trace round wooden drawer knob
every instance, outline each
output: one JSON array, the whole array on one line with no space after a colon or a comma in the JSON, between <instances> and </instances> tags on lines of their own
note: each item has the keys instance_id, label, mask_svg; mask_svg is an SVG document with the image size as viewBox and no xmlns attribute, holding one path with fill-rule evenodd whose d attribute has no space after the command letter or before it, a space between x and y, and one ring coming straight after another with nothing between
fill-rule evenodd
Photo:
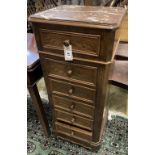
<instances>
[{"instance_id":1,"label":"round wooden drawer knob","mask_svg":"<svg viewBox=\"0 0 155 155\"><path fill-rule=\"evenodd\" d=\"M71 135L73 136L74 135L74 131L71 131Z\"/></svg>"},{"instance_id":2,"label":"round wooden drawer knob","mask_svg":"<svg viewBox=\"0 0 155 155\"><path fill-rule=\"evenodd\" d=\"M71 110L74 110L75 109L75 105L73 103L70 107Z\"/></svg>"},{"instance_id":3,"label":"round wooden drawer knob","mask_svg":"<svg viewBox=\"0 0 155 155\"><path fill-rule=\"evenodd\" d=\"M75 118L73 117L71 120L72 124L73 123L75 122Z\"/></svg>"},{"instance_id":4,"label":"round wooden drawer knob","mask_svg":"<svg viewBox=\"0 0 155 155\"><path fill-rule=\"evenodd\" d=\"M67 73L70 77L71 76L73 72L72 70L68 70Z\"/></svg>"},{"instance_id":5,"label":"round wooden drawer knob","mask_svg":"<svg viewBox=\"0 0 155 155\"><path fill-rule=\"evenodd\" d=\"M73 94L73 89L71 89L73 88L69 89L68 93L71 94Z\"/></svg>"},{"instance_id":6,"label":"round wooden drawer knob","mask_svg":"<svg viewBox=\"0 0 155 155\"><path fill-rule=\"evenodd\" d=\"M70 44L70 40L65 40L64 42L64 46L68 47Z\"/></svg>"}]
</instances>

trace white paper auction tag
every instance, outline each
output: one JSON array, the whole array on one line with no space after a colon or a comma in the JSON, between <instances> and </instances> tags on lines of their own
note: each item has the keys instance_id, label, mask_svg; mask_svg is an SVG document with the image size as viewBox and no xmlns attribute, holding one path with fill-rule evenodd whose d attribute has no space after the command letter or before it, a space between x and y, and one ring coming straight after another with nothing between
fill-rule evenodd
<instances>
[{"instance_id":1,"label":"white paper auction tag","mask_svg":"<svg viewBox=\"0 0 155 155\"><path fill-rule=\"evenodd\" d=\"M65 61L73 61L72 47L70 44L68 47L64 46L64 55Z\"/></svg>"}]
</instances>

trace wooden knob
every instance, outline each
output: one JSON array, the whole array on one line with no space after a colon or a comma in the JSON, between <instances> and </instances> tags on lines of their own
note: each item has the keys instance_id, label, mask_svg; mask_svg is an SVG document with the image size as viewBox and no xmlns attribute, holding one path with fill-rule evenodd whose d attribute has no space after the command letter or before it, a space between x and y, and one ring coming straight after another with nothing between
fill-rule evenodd
<instances>
[{"instance_id":1,"label":"wooden knob","mask_svg":"<svg viewBox=\"0 0 155 155\"><path fill-rule=\"evenodd\" d=\"M75 106L73 103L70 107L71 110L74 110Z\"/></svg>"},{"instance_id":2,"label":"wooden knob","mask_svg":"<svg viewBox=\"0 0 155 155\"><path fill-rule=\"evenodd\" d=\"M68 93L71 94L73 94L73 89L71 89L73 88L69 89Z\"/></svg>"},{"instance_id":3,"label":"wooden knob","mask_svg":"<svg viewBox=\"0 0 155 155\"><path fill-rule=\"evenodd\" d=\"M64 42L64 46L68 47L70 45L70 41L69 40L65 40Z\"/></svg>"},{"instance_id":4,"label":"wooden knob","mask_svg":"<svg viewBox=\"0 0 155 155\"><path fill-rule=\"evenodd\" d=\"M73 117L71 120L72 124L73 123L75 122L75 118Z\"/></svg>"},{"instance_id":5,"label":"wooden knob","mask_svg":"<svg viewBox=\"0 0 155 155\"><path fill-rule=\"evenodd\" d=\"M74 135L74 131L71 131L71 135L73 136Z\"/></svg>"},{"instance_id":6,"label":"wooden knob","mask_svg":"<svg viewBox=\"0 0 155 155\"><path fill-rule=\"evenodd\" d=\"M72 70L68 70L67 73L69 76L72 75Z\"/></svg>"}]
</instances>

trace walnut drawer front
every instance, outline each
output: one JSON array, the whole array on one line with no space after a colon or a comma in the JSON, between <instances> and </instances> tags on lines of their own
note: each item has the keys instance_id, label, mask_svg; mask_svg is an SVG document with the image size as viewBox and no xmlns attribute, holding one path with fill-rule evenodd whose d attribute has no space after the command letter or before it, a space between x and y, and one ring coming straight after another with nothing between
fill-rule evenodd
<instances>
[{"instance_id":1,"label":"walnut drawer front","mask_svg":"<svg viewBox=\"0 0 155 155\"><path fill-rule=\"evenodd\" d=\"M92 132L86 131L82 129L81 129L68 125L58 122L56 122L55 125L56 131L70 136L73 137L77 138L78 139L82 139L90 141L92 140Z\"/></svg>"},{"instance_id":2,"label":"walnut drawer front","mask_svg":"<svg viewBox=\"0 0 155 155\"><path fill-rule=\"evenodd\" d=\"M78 102L74 100L68 99L54 95L53 94L53 99L55 108L57 108L65 110L71 113L76 114L87 117L93 119L94 113L94 107L83 103L82 102Z\"/></svg>"},{"instance_id":3,"label":"walnut drawer front","mask_svg":"<svg viewBox=\"0 0 155 155\"><path fill-rule=\"evenodd\" d=\"M93 86L95 86L96 85L97 69L96 67L92 67L79 64L72 63L68 62L60 61L47 58L44 58L43 60L44 68L46 68L48 76L55 77L63 79L67 79L72 80L72 81L81 83L86 84Z\"/></svg>"},{"instance_id":4,"label":"walnut drawer front","mask_svg":"<svg viewBox=\"0 0 155 155\"><path fill-rule=\"evenodd\" d=\"M65 122L70 124L73 125L89 130L92 130L93 122L93 120L79 116L75 114L69 113L61 110L55 109L55 112L56 120Z\"/></svg>"},{"instance_id":5,"label":"walnut drawer front","mask_svg":"<svg viewBox=\"0 0 155 155\"><path fill-rule=\"evenodd\" d=\"M64 41L69 40L72 47L73 53L77 53L89 55L96 56L98 56L100 51L100 35L90 34L78 33L65 31L51 30L39 28L41 45L44 51L45 50L50 49L54 49L63 50Z\"/></svg>"},{"instance_id":6,"label":"walnut drawer front","mask_svg":"<svg viewBox=\"0 0 155 155\"><path fill-rule=\"evenodd\" d=\"M91 104L94 104L96 94L96 90L94 89L93 89L86 87L75 84L69 82L65 82L58 80L53 79L49 79L50 88L53 94L63 95L64 96L68 96L68 97L80 100L85 101Z\"/></svg>"},{"instance_id":7,"label":"walnut drawer front","mask_svg":"<svg viewBox=\"0 0 155 155\"><path fill-rule=\"evenodd\" d=\"M83 128L83 129L92 130L93 124L93 120L89 119L73 114L66 112L61 110L55 109L55 114L56 120L61 121L68 123L72 125L76 125L75 126Z\"/></svg>"}]
</instances>

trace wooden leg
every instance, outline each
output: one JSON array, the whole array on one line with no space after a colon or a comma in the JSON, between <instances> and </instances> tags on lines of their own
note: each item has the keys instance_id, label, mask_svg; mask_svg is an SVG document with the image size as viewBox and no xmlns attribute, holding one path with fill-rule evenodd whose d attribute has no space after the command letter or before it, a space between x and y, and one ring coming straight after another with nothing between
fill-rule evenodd
<instances>
[{"instance_id":1,"label":"wooden leg","mask_svg":"<svg viewBox=\"0 0 155 155\"><path fill-rule=\"evenodd\" d=\"M49 137L50 133L48 122L46 117L45 112L43 107L42 102L40 98L40 97L37 86L36 87L36 83L34 86L28 86L28 88L30 95L32 99L32 102L39 118L41 124L44 130L46 136Z\"/></svg>"}]
</instances>

